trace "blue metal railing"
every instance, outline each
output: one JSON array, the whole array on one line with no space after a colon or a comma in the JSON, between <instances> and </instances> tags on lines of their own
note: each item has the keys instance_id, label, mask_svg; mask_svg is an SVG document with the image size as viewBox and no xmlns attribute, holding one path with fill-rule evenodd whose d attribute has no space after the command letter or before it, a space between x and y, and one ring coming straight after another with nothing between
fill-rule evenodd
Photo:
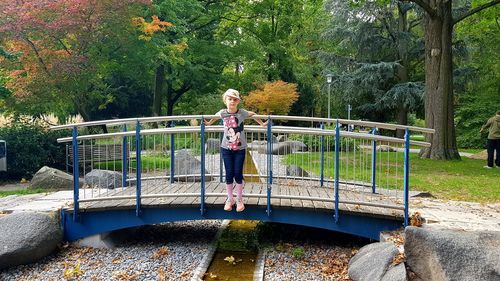
<instances>
[{"instance_id":1,"label":"blue metal railing","mask_svg":"<svg viewBox=\"0 0 500 281\"><path fill-rule=\"evenodd\" d=\"M324 186L325 176L325 132L335 136L334 165L334 201L334 217L335 223L339 223L339 214L340 166L341 138L345 137L349 138L353 133L348 131L340 133L341 123L337 118L334 135L331 131L325 129L324 123L320 123L320 130L316 133L320 135L320 169L319 178L320 186ZM279 131L279 127L274 127L272 123L273 117L267 116L266 140L267 184L267 200L266 213L271 217L273 178L273 130ZM141 129L141 123L138 118L135 125L136 168L136 192L135 196L136 204L136 216L141 216L142 180L142 176L141 172L143 168L141 160L142 148L141 140L143 132ZM79 181L79 139L77 126L73 126L71 139L72 144L73 164L74 196L74 207L73 220L77 222L80 206L80 201L79 194L80 190ZM405 128L404 151L403 185L404 215L404 226L408 225L409 209L409 180L410 164L409 160L410 134L410 128ZM202 216L205 214L206 180L206 152L205 148L206 132L206 128L201 115L201 124L198 131L192 131L195 133L199 132L201 145L200 148L201 168L200 199L200 212ZM127 185L128 177L129 158L127 146L129 141L128 136L132 136L127 130L127 126L123 123L122 138L122 186L124 189ZM371 132L372 137L371 142L371 188L373 193L376 193L377 166L377 128L373 128ZM170 171L169 180L171 184L175 181L175 131L170 133ZM222 160L219 156L220 162L220 181L222 181ZM175 126L171 121L170 128Z\"/></svg>"}]
</instances>

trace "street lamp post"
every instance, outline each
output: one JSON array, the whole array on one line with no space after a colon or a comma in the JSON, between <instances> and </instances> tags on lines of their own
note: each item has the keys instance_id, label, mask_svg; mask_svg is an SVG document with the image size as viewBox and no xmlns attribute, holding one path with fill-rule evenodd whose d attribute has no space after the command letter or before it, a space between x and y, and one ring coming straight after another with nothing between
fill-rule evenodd
<instances>
[{"instance_id":1,"label":"street lamp post","mask_svg":"<svg viewBox=\"0 0 500 281\"><path fill-rule=\"evenodd\" d=\"M331 104L330 100L331 90L331 85L333 76L332 74L328 74L326 75L328 87L328 119L332 118L331 117L330 104Z\"/></svg>"}]
</instances>

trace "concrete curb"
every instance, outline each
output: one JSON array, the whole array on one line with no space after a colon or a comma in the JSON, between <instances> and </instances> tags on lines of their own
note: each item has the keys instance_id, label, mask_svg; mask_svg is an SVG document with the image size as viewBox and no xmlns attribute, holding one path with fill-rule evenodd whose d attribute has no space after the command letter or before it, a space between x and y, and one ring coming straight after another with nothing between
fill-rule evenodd
<instances>
[{"instance_id":1,"label":"concrete curb","mask_svg":"<svg viewBox=\"0 0 500 281\"><path fill-rule=\"evenodd\" d=\"M264 278L265 258L266 254L265 250L260 250L257 257L256 262L255 270L253 276L253 281L262 281L265 279Z\"/></svg>"},{"instance_id":2,"label":"concrete curb","mask_svg":"<svg viewBox=\"0 0 500 281\"><path fill-rule=\"evenodd\" d=\"M211 244L208 252L207 252L198 266L195 270L190 280L193 281L197 281L202 280L214 256L217 249L217 243L224 230L226 229L229 224L230 220L224 220L221 226L217 232Z\"/></svg>"}]
</instances>

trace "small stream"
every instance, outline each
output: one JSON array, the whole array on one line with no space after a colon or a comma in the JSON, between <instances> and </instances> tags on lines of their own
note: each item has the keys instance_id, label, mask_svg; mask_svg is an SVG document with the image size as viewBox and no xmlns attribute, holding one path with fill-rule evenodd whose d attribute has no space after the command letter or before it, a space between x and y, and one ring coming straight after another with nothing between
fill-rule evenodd
<instances>
[{"instance_id":1,"label":"small stream","mask_svg":"<svg viewBox=\"0 0 500 281\"><path fill-rule=\"evenodd\" d=\"M222 234L217 244L218 248L206 273L203 280L240 280L244 281L249 280L253 280L253 276L255 269L258 252L258 245L256 228L258 223L257 221L232 220Z\"/></svg>"}]
</instances>

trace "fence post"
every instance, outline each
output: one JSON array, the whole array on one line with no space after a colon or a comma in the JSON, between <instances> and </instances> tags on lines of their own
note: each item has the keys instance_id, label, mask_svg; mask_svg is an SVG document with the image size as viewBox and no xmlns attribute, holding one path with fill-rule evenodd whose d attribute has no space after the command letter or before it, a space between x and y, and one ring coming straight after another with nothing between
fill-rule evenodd
<instances>
[{"instance_id":1,"label":"fence post","mask_svg":"<svg viewBox=\"0 0 500 281\"><path fill-rule=\"evenodd\" d=\"M269 217L271 213L271 202L272 180L272 132L271 127L272 129L271 119L269 115L268 114L267 135L267 180L268 178L267 187L267 208L266 212Z\"/></svg>"},{"instance_id":2,"label":"fence post","mask_svg":"<svg viewBox=\"0 0 500 281\"><path fill-rule=\"evenodd\" d=\"M72 136L72 141L73 163L73 179L74 203L73 221L77 221L78 219L79 207L79 161L77 135L78 137L78 131L76 126L73 127Z\"/></svg>"},{"instance_id":3,"label":"fence post","mask_svg":"<svg viewBox=\"0 0 500 281\"><path fill-rule=\"evenodd\" d=\"M170 182L172 185L175 181L174 179L175 171L175 134L172 132L170 136ZM172 121L169 123L169 127L173 128L175 125L174 121Z\"/></svg>"},{"instance_id":4,"label":"fence post","mask_svg":"<svg viewBox=\"0 0 500 281\"><path fill-rule=\"evenodd\" d=\"M335 132L336 132L335 137L335 168L334 172L335 180L335 188L334 186L335 192L335 223L338 223L339 217L338 200L339 202L339 165L340 161L339 157L340 143L340 125L338 120L337 118Z\"/></svg>"},{"instance_id":5,"label":"fence post","mask_svg":"<svg viewBox=\"0 0 500 281\"><path fill-rule=\"evenodd\" d=\"M205 211L205 128L204 119L202 115L201 120L200 130L201 156L201 193L200 197L201 203L200 210L201 216L203 216Z\"/></svg>"},{"instance_id":6,"label":"fence post","mask_svg":"<svg viewBox=\"0 0 500 281\"><path fill-rule=\"evenodd\" d=\"M372 193L375 193L376 191L376 166L377 146L377 142L376 140L372 140L372 154L371 165L372 173L371 177L372 189ZM377 128L373 128L372 133L373 135L377 135L378 130Z\"/></svg>"},{"instance_id":7,"label":"fence post","mask_svg":"<svg viewBox=\"0 0 500 281\"><path fill-rule=\"evenodd\" d=\"M128 163L128 159L127 140L127 136L123 136L122 141L122 186L124 189L127 185L127 181ZM126 133L127 131L127 126L125 123L122 131Z\"/></svg>"},{"instance_id":8,"label":"fence post","mask_svg":"<svg viewBox=\"0 0 500 281\"><path fill-rule=\"evenodd\" d=\"M320 139L320 151L321 155L320 164L320 186L323 187L324 185L324 135L322 135ZM323 131L324 129L324 123L321 123L320 127Z\"/></svg>"},{"instance_id":9,"label":"fence post","mask_svg":"<svg viewBox=\"0 0 500 281\"><path fill-rule=\"evenodd\" d=\"M410 145L410 133L408 128L406 128L405 131L405 139L404 160L404 227L408 226L409 212L409 169L410 161L409 163Z\"/></svg>"},{"instance_id":10,"label":"fence post","mask_svg":"<svg viewBox=\"0 0 500 281\"><path fill-rule=\"evenodd\" d=\"M141 138L140 134L141 126L138 119L137 119L136 124L136 177L136 216L140 216L141 210Z\"/></svg>"}]
</instances>

